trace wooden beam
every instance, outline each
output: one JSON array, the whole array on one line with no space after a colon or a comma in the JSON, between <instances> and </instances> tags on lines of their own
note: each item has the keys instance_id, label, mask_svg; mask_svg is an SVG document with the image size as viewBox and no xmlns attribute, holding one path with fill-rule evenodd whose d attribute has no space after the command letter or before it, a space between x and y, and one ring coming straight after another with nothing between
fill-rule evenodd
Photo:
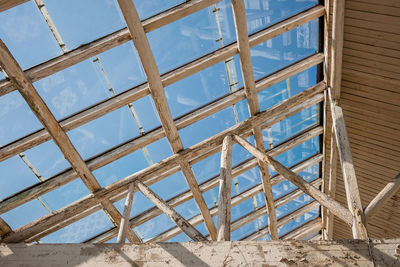
<instances>
[{"instance_id":1,"label":"wooden beam","mask_svg":"<svg viewBox=\"0 0 400 267\"><path fill-rule=\"evenodd\" d=\"M63 130L43 100L37 92L7 48L4 43L0 39L0 66L8 75L18 89L20 93L36 116L50 134L66 159L91 192L95 192L101 188L99 184L73 145L69 138ZM101 201L103 207L114 223L118 224L121 216L109 200L105 199ZM133 242L139 241L133 233L128 235L129 240Z\"/></svg>"},{"instance_id":2,"label":"wooden beam","mask_svg":"<svg viewBox=\"0 0 400 267\"><path fill-rule=\"evenodd\" d=\"M322 133L322 127L318 127L306 132L294 139L281 144L266 152L271 156L278 155ZM133 228L161 214L160 210L156 208L151 208L132 218L130 222L131 228ZM237 176L253 168L257 165L257 160L255 158L244 162L236 166L232 169L232 177ZM118 228L114 227L92 238L85 241L86 242L104 242L113 238L117 233ZM167 203L173 208L187 201L193 197L189 190L168 200ZM317 155L310 158L293 168L293 171L297 173L320 162L322 157L321 155ZM218 186L219 174L209 179L205 182L199 185L201 192L205 192L217 186ZM284 178L278 175L271 178L271 184L274 185L283 180ZM262 190L261 185L258 186L260 193Z\"/></svg>"},{"instance_id":3,"label":"wooden beam","mask_svg":"<svg viewBox=\"0 0 400 267\"><path fill-rule=\"evenodd\" d=\"M199 143L194 146L183 151L127 177L116 182L93 194L75 202L60 210L22 227L15 232L7 236L7 240L17 242L34 237L52 226L62 222L68 218L73 217L72 214L76 215L96 205L98 199L106 198L115 201L124 198L121 194L127 190L130 183L138 179L147 183L153 183L176 172L179 160L188 160L193 162L212 149L221 145L224 137L230 135L241 133L246 133L252 126L263 124L268 127L304 109L322 101L323 99L322 91L326 88L324 83L322 82L264 111L259 114L229 128ZM22 196L27 197L27 191L33 193L37 192L37 188L26 190ZM46 181L40 184L46 184ZM7 209L7 206L2 207Z\"/></svg>"},{"instance_id":4,"label":"wooden beam","mask_svg":"<svg viewBox=\"0 0 400 267\"><path fill-rule=\"evenodd\" d=\"M353 237L359 239L368 239L368 236L366 228L364 224L365 220L356 176L349 141L342 108L338 106L331 93L331 90L328 90L332 120L338 150L338 154L340 159L343 179L345 184L345 188L348 207L354 219L352 227Z\"/></svg>"},{"instance_id":5,"label":"wooden beam","mask_svg":"<svg viewBox=\"0 0 400 267\"><path fill-rule=\"evenodd\" d=\"M0 240L1 242L1 238L5 235L11 233L12 231L11 227L0 217Z\"/></svg>"},{"instance_id":6,"label":"wooden beam","mask_svg":"<svg viewBox=\"0 0 400 267\"><path fill-rule=\"evenodd\" d=\"M376 212L378 212L381 207L395 194L397 193L400 188L400 174L398 174L394 179L394 180L388 183L376 196L373 200L371 200L367 207L366 207L364 211L367 222L374 216Z\"/></svg>"},{"instance_id":7,"label":"wooden beam","mask_svg":"<svg viewBox=\"0 0 400 267\"><path fill-rule=\"evenodd\" d=\"M190 238L194 241L207 241L207 239L195 228L186 220L179 214L174 210L163 200L149 188L146 185L139 181L135 181L135 183L138 188L143 194L166 215Z\"/></svg>"},{"instance_id":8,"label":"wooden beam","mask_svg":"<svg viewBox=\"0 0 400 267\"><path fill-rule=\"evenodd\" d=\"M120 225L119 224L119 229L117 238L116 243L125 243L126 233L130 231L129 222L133 199L134 191L134 184L132 183L129 187L124 206L123 214Z\"/></svg>"},{"instance_id":9,"label":"wooden beam","mask_svg":"<svg viewBox=\"0 0 400 267\"><path fill-rule=\"evenodd\" d=\"M329 171L328 192L328 196L334 199L335 199L336 191L337 166L337 162L338 158L337 151L336 141L334 137L334 129L332 126L331 131L331 135L330 158ZM325 238L331 241L333 238L334 214L328 211L327 210L326 217L327 215L325 234Z\"/></svg>"},{"instance_id":10,"label":"wooden beam","mask_svg":"<svg viewBox=\"0 0 400 267\"><path fill-rule=\"evenodd\" d=\"M223 141L221 156L219 183L219 191L218 218L218 222L217 241L229 241L231 229L230 230L231 220L231 195L232 173L232 145L233 140L231 136L226 136Z\"/></svg>"},{"instance_id":11,"label":"wooden beam","mask_svg":"<svg viewBox=\"0 0 400 267\"><path fill-rule=\"evenodd\" d=\"M30 1L28 0L0 0L0 12L6 11L7 10L24 3Z\"/></svg>"},{"instance_id":12,"label":"wooden beam","mask_svg":"<svg viewBox=\"0 0 400 267\"><path fill-rule=\"evenodd\" d=\"M150 91L159 117L166 136L175 154L183 150L183 145L179 136L178 131L174 123L165 94L164 89L157 65L152 52L145 32L140 20L134 4L131 0L117 0L128 27L129 31L137 51L148 80ZM181 161L180 163L182 171L194 196L198 206L205 219L206 225L214 241L216 238L216 228L203 197L202 196L193 173L189 165L185 162Z\"/></svg>"},{"instance_id":13,"label":"wooden beam","mask_svg":"<svg viewBox=\"0 0 400 267\"><path fill-rule=\"evenodd\" d=\"M344 22L345 4L345 0L332 0L333 2L332 29L331 53L330 74L330 82L329 86L333 89L332 95L332 99L336 101L340 99L341 82L342 74L342 63L343 51L344 29Z\"/></svg>"},{"instance_id":14,"label":"wooden beam","mask_svg":"<svg viewBox=\"0 0 400 267\"><path fill-rule=\"evenodd\" d=\"M259 159L264 161L271 165L273 169L287 179L316 200L323 206L324 206L341 219L348 224L352 226L353 220L351 213L339 203L311 185L289 169L263 152L259 150L244 139L236 134L234 138L237 142L252 154Z\"/></svg>"},{"instance_id":15,"label":"wooden beam","mask_svg":"<svg viewBox=\"0 0 400 267\"><path fill-rule=\"evenodd\" d=\"M258 98L255 81L254 80L253 65L251 59L250 48L247 27L247 20L245 10L245 5L243 0L232 0L232 4L235 24L237 40L239 51L242 74L250 115L253 116L260 112ZM270 176L267 164L263 161L259 161L259 167L264 188L264 196L267 209L270 231L272 240L277 240L278 236L277 223L275 207L270 179ZM264 140L261 129L260 127L254 127L253 129L256 147L264 152Z\"/></svg>"}]
</instances>

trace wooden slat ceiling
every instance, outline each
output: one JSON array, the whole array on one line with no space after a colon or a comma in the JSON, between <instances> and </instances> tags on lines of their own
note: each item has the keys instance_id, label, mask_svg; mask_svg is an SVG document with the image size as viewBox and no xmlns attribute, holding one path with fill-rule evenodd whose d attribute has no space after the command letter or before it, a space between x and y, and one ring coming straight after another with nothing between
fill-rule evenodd
<instances>
[{"instance_id":1,"label":"wooden slat ceiling","mask_svg":"<svg viewBox=\"0 0 400 267\"><path fill-rule=\"evenodd\" d=\"M367 205L386 184L392 180L400 171L400 2L396 0L375 1L371 0L346 0L344 27L344 40L340 104L343 109L351 146L363 206ZM384 205L384 206L368 223L368 230L370 238L392 238L400 236L400 191ZM351 229L339 219L335 219L334 226L334 239L352 238ZM345 189L341 173L338 169L337 176L336 200L346 205ZM328 159L330 154L330 139L328 136L326 146ZM327 117L327 129L331 128L330 113Z\"/></svg>"}]
</instances>

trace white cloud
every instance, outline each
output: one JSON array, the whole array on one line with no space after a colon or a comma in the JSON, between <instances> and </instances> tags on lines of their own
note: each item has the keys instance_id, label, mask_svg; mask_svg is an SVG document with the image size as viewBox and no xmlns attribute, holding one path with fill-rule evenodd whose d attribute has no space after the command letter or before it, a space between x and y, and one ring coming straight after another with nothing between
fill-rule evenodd
<instances>
[{"instance_id":1,"label":"white cloud","mask_svg":"<svg viewBox=\"0 0 400 267\"><path fill-rule=\"evenodd\" d=\"M78 99L77 95L72 91L70 87L68 87L63 90L57 95L52 98L51 102L60 114L61 116L65 116L70 108L74 106L77 103Z\"/></svg>"}]
</instances>

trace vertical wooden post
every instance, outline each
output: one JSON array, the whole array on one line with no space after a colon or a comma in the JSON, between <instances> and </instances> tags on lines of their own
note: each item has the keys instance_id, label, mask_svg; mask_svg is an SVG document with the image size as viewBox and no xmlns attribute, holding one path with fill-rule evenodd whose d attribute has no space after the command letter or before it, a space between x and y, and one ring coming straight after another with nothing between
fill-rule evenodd
<instances>
[{"instance_id":1,"label":"vertical wooden post","mask_svg":"<svg viewBox=\"0 0 400 267\"><path fill-rule=\"evenodd\" d=\"M368 239L368 236L366 228L364 224L365 220L356 176L349 142L342 108L338 106L332 97L330 88L327 93L329 94L332 118L332 122L335 132L336 141L339 155L345 188L348 207L353 216L353 225L352 227L353 237L357 239Z\"/></svg>"},{"instance_id":2,"label":"vertical wooden post","mask_svg":"<svg viewBox=\"0 0 400 267\"><path fill-rule=\"evenodd\" d=\"M133 183L129 186L124 206L123 214L121 220L119 227L119 230L116 243L125 243L126 231L129 231L129 221L132 205L133 200L134 190L135 187Z\"/></svg>"},{"instance_id":3,"label":"vertical wooden post","mask_svg":"<svg viewBox=\"0 0 400 267\"><path fill-rule=\"evenodd\" d=\"M226 136L223 141L221 157L221 165L219 181L219 195L218 216L218 220L217 241L230 241L230 233L231 211L231 196L232 162L232 145L233 141L232 136Z\"/></svg>"}]
</instances>

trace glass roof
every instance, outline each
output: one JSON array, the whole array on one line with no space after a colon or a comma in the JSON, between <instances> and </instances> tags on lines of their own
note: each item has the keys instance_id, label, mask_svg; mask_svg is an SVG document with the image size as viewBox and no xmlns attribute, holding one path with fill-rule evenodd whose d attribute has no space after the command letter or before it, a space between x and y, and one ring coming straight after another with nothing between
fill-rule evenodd
<instances>
[{"instance_id":1,"label":"glass roof","mask_svg":"<svg viewBox=\"0 0 400 267\"><path fill-rule=\"evenodd\" d=\"M63 43L57 40L35 2L29 1L0 13L0 37L24 70L126 27L124 19L115 0L66 1L42 0ZM133 42L128 41L34 82L34 86L55 117L59 121L135 88L146 82L146 76ZM224 0L150 32L147 36L160 73L166 73L237 41L231 0ZM69 138L84 160L95 160L107 151L112 151L159 130L161 123L151 95L147 95L75 127L66 129ZM239 53L165 87L165 92L172 117L178 120L244 89ZM267 227L268 219L258 166L252 155L236 143L233 147L233 163L235 176L232 182L232 226L231 240L243 240ZM0 201L4 202L25 189L60 175L71 167L53 140L46 139L6 158L0 154ZM250 48L255 81L260 80L320 52L320 21L315 19ZM115 156L114 161L89 165L101 187L106 187L173 155L168 139L158 134L149 143ZM79 178L71 181L1 214L1 218L14 230L88 196L90 192ZM223 107L204 118L192 120L190 124L177 128L185 149L195 145L250 118L247 101L242 97L233 104ZM131 214L134 232L144 241L186 242L191 240L181 231L172 231L176 226L166 215L155 212L156 208L142 193L135 192ZM17 90L0 96L0 151L15 141L43 128ZM102 209L95 209L81 219L73 221L61 229L49 230L39 241L45 243L73 243L90 241L103 236L102 242L115 242L114 226ZM296 192L296 185L281 179L270 169L277 215L280 236L319 216L319 206L312 208L287 223L284 216L312 204L313 198ZM245 0L248 32L252 34L317 5L317 0L282 1L278 0ZM319 102L285 119L262 128L265 150L270 151L284 146L288 141L322 125L321 106ZM321 174L320 161L315 159L322 153L320 132L307 140L280 152L275 158L287 167L298 168L298 172L305 180L317 182ZM318 83L319 68L315 65L280 81L258 92L260 111L266 110ZM191 167L203 193L203 197L216 224L219 187L216 181L220 170L220 151L214 151L205 157L191 161ZM177 169L149 187L161 197L173 203L178 196L190 194L190 189L182 172ZM174 209L195 226L205 236L209 235L195 200L188 196L182 203L173 204ZM142 20L187 2L175 0L161 1L133 0ZM114 204L122 215L124 200L122 194ZM261 210L261 215L251 221L243 223L248 216ZM135 223L136 219L149 212L153 215ZM269 240L269 234L262 234L256 240ZM252 191L245 200L235 197ZM246 139L254 144L253 135ZM5 79L4 73L0 73L0 79Z\"/></svg>"}]
</instances>

